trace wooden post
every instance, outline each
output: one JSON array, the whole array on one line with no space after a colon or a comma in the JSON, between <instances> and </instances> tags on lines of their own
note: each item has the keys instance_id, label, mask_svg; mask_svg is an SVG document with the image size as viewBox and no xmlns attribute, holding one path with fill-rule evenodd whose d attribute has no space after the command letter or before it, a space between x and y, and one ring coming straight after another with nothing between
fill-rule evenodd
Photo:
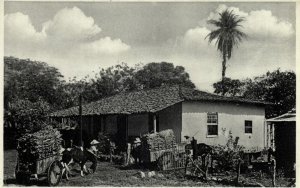
<instances>
[{"instance_id":1,"label":"wooden post","mask_svg":"<svg viewBox=\"0 0 300 188\"><path fill-rule=\"evenodd\" d=\"M90 131L89 129L90 133L89 136L91 136L92 134L93 138L97 135L94 133L94 117L95 116L91 115L90 129Z\"/></svg>"},{"instance_id":2,"label":"wooden post","mask_svg":"<svg viewBox=\"0 0 300 188\"><path fill-rule=\"evenodd\" d=\"M193 153L193 160L196 160L198 158L197 151L197 141L196 138L195 140L193 136L191 142Z\"/></svg>"},{"instance_id":3,"label":"wooden post","mask_svg":"<svg viewBox=\"0 0 300 188\"><path fill-rule=\"evenodd\" d=\"M156 127L157 129L156 125L157 121L156 118L156 114L154 114L153 117L153 129L155 134L157 131L157 130Z\"/></svg>"},{"instance_id":4,"label":"wooden post","mask_svg":"<svg viewBox=\"0 0 300 188\"><path fill-rule=\"evenodd\" d=\"M114 162L113 161L113 156L114 150L112 141L109 141L110 149L110 163Z\"/></svg>"},{"instance_id":5,"label":"wooden post","mask_svg":"<svg viewBox=\"0 0 300 188\"><path fill-rule=\"evenodd\" d=\"M208 180L208 176L209 164L210 156L208 153L205 158L205 179Z\"/></svg>"},{"instance_id":6,"label":"wooden post","mask_svg":"<svg viewBox=\"0 0 300 188\"><path fill-rule=\"evenodd\" d=\"M125 115L125 119L126 131L126 139L125 137L127 143L128 141L128 115Z\"/></svg>"},{"instance_id":7,"label":"wooden post","mask_svg":"<svg viewBox=\"0 0 300 188\"><path fill-rule=\"evenodd\" d=\"M79 120L80 134L80 140L81 146L83 146L82 133L82 96L80 93L79 98Z\"/></svg>"},{"instance_id":8,"label":"wooden post","mask_svg":"<svg viewBox=\"0 0 300 188\"><path fill-rule=\"evenodd\" d=\"M273 168L272 181L272 186L275 187L276 185L276 161L277 160L273 159L271 165L272 163Z\"/></svg>"},{"instance_id":9,"label":"wooden post","mask_svg":"<svg viewBox=\"0 0 300 188\"><path fill-rule=\"evenodd\" d=\"M237 173L236 184L240 183L239 182L240 172L241 161L239 158L237 169Z\"/></svg>"},{"instance_id":10,"label":"wooden post","mask_svg":"<svg viewBox=\"0 0 300 188\"><path fill-rule=\"evenodd\" d=\"M126 166L130 164L130 159L131 149L131 145L129 142L127 145L126 161L126 165L125 163Z\"/></svg>"}]
</instances>

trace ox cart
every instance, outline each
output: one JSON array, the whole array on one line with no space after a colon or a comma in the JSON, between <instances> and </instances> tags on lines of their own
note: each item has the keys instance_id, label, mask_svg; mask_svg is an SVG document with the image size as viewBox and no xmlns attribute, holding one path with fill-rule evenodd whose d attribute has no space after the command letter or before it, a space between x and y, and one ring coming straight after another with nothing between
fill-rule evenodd
<instances>
[{"instance_id":1,"label":"ox cart","mask_svg":"<svg viewBox=\"0 0 300 188\"><path fill-rule=\"evenodd\" d=\"M15 173L16 179L18 183L29 184L31 176L37 179L38 179L42 177L46 177L49 186L57 186L59 183L62 177L62 166L60 162L60 156L52 155L54 156L48 156L48 157L36 160L34 162L21 160L18 157Z\"/></svg>"},{"instance_id":2,"label":"ox cart","mask_svg":"<svg viewBox=\"0 0 300 188\"><path fill-rule=\"evenodd\" d=\"M148 134L143 136L141 139L141 160L145 163L151 163L157 165L158 169L161 170L171 170L180 168L184 168L185 160L185 149L184 145L176 143L174 134L172 130L168 129L157 133Z\"/></svg>"},{"instance_id":3,"label":"ox cart","mask_svg":"<svg viewBox=\"0 0 300 188\"><path fill-rule=\"evenodd\" d=\"M61 158L60 152L61 144L61 135L59 131L48 125L39 131L32 133L27 133L18 139L18 145L17 149L18 153L17 159L17 163L15 171L15 176L18 183L27 184L30 182L31 177L33 177L37 180L42 177L46 177L48 182L49 186L54 186L58 185L62 177L62 172L63 168L60 162Z\"/></svg>"},{"instance_id":4,"label":"ox cart","mask_svg":"<svg viewBox=\"0 0 300 188\"><path fill-rule=\"evenodd\" d=\"M186 155L186 153L184 149L185 148L180 145L177 145L172 148L159 150L160 151L156 151L146 150L143 154L143 156L142 160L147 163L155 163L157 166L159 170L163 170L163 171L167 170L171 170L183 168L185 167Z\"/></svg>"}]
</instances>

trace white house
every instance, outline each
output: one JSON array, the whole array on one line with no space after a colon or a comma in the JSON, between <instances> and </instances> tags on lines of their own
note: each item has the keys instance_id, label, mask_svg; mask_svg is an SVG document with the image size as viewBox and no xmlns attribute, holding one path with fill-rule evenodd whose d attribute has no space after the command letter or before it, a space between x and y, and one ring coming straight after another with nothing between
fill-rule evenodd
<instances>
[{"instance_id":1,"label":"white house","mask_svg":"<svg viewBox=\"0 0 300 188\"><path fill-rule=\"evenodd\" d=\"M114 134L120 143L125 143L135 137L153 131L159 131L167 129L173 129L178 143L185 141L185 136L193 137L198 140L198 143L205 143L210 145L225 144L230 133L234 137L239 137L239 144L249 149L256 149L260 150L265 147L265 106L267 103L260 101L247 100L242 98L221 96L193 89L176 86L165 86L148 90L137 91L119 94L90 103L82 106L83 124L83 129L95 138L99 131ZM78 107L74 107L53 113L50 116L54 119L67 123L72 119L78 119L79 112Z\"/></svg>"}]
</instances>

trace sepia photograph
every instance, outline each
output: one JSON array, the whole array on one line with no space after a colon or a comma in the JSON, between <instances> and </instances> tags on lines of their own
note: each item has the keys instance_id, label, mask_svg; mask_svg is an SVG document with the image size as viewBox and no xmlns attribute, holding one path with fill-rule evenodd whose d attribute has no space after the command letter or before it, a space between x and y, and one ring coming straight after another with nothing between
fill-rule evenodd
<instances>
[{"instance_id":1,"label":"sepia photograph","mask_svg":"<svg viewBox=\"0 0 300 188\"><path fill-rule=\"evenodd\" d=\"M3 84L3 186L41 186L84 187L88 186L115 187L256 187L296 187L296 7L296 2L171 2L57 1L5 1L3 23L4 33Z\"/></svg>"}]
</instances>

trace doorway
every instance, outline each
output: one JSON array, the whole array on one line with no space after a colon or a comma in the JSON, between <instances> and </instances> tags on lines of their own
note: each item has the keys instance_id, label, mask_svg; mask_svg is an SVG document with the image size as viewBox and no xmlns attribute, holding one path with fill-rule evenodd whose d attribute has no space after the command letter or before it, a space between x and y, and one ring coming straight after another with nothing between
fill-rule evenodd
<instances>
[{"instance_id":1,"label":"doorway","mask_svg":"<svg viewBox=\"0 0 300 188\"><path fill-rule=\"evenodd\" d=\"M117 125L116 144L122 149L120 150L125 150L126 148L126 144L128 140L128 116L126 115L118 115L117 120Z\"/></svg>"}]
</instances>

